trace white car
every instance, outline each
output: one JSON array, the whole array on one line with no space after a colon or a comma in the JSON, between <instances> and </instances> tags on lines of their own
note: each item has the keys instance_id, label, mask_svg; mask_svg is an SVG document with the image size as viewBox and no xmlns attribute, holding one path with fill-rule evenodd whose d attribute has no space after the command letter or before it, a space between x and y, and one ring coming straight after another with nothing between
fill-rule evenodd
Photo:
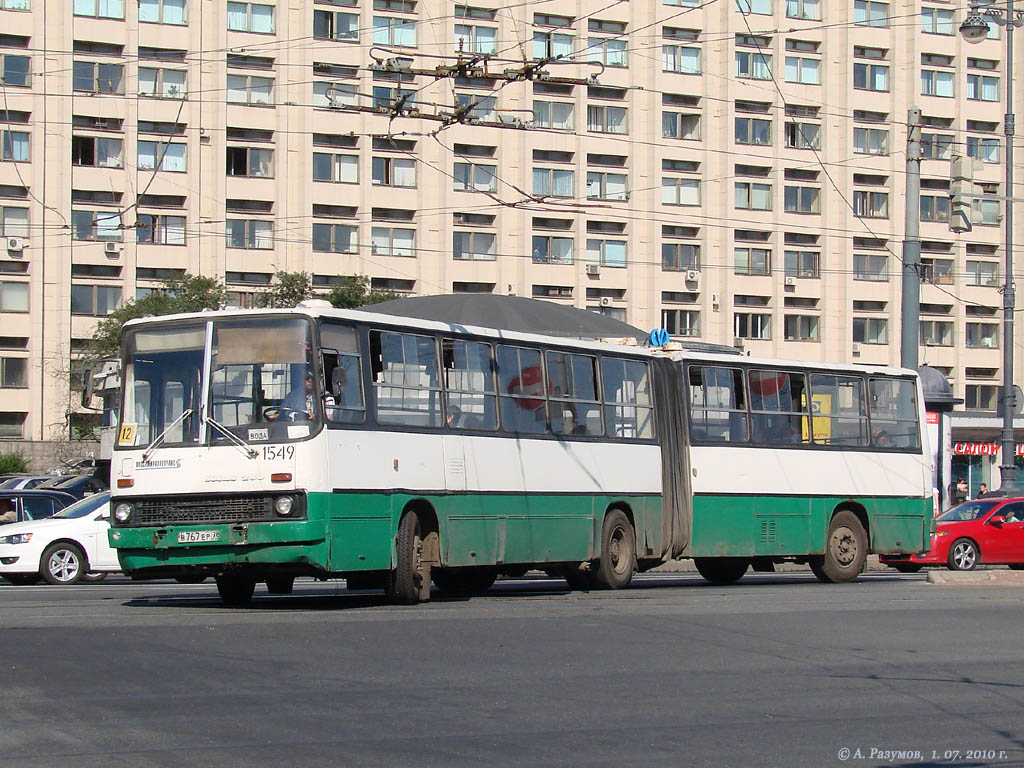
<instances>
[{"instance_id":1,"label":"white car","mask_svg":"<svg viewBox=\"0 0 1024 768\"><path fill-rule=\"evenodd\" d=\"M116 553L109 544L107 533L109 529L109 491L92 495L63 509L52 517L4 525L0 529L0 576L17 585L37 583L41 578L52 584L74 584L80 581L98 581L106 577L107 573L120 571Z\"/></svg>"}]
</instances>

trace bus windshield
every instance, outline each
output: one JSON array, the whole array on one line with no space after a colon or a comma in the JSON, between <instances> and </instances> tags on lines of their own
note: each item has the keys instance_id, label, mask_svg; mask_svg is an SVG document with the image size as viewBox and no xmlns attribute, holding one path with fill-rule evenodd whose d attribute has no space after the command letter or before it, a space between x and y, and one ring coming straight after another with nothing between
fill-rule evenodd
<instances>
[{"instance_id":1,"label":"bus windshield","mask_svg":"<svg viewBox=\"0 0 1024 768\"><path fill-rule=\"evenodd\" d=\"M303 318L251 318L214 321L209 383L203 381L207 327L206 320L129 331L125 345L124 404L117 445L146 447L163 434L163 445L196 445L229 441L218 426L249 443L300 439L311 435L320 422L320 402L313 374L309 321ZM209 417L217 425L204 435L200 418L204 388L209 390Z\"/></svg>"}]
</instances>

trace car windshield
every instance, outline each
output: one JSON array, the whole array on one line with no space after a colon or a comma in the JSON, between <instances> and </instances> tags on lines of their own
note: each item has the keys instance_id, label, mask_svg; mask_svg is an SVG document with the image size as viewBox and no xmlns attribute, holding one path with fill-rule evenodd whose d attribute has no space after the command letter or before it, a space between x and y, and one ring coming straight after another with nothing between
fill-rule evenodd
<instances>
[{"instance_id":1,"label":"car windshield","mask_svg":"<svg viewBox=\"0 0 1024 768\"><path fill-rule=\"evenodd\" d=\"M65 508L52 517L66 519L83 517L93 512L105 504L109 501L109 493L99 493L87 497Z\"/></svg>"},{"instance_id":2,"label":"car windshield","mask_svg":"<svg viewBox=\"0 0 1024 768\"><path fill-rule=\"evenodd\" d=\"M990 512L999 502L997 501L970 501L957 506L943 513L937 520L937 522L961 522L978 520Z\"/></svg>"}]
</instances>

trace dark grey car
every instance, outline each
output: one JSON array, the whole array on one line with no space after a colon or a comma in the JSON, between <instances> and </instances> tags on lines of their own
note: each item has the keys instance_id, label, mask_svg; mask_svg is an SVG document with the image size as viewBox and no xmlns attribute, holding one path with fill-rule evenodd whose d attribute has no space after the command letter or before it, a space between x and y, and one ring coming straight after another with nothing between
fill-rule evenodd
<instances>
[{"instance_id":1,"label":"dark grey car","mask_svg":"<svg viewBox=\"0 0 1024 768\"><path fill-rule=\"evenodd\" d=\"M31 489L32 490L0 490L0 515L9 510L13 510L16 516L16 520L8 520L4 522L22 522L30 520L47 518L78 500L72 495L63 491Z\"/></svg>"}]
</instances>

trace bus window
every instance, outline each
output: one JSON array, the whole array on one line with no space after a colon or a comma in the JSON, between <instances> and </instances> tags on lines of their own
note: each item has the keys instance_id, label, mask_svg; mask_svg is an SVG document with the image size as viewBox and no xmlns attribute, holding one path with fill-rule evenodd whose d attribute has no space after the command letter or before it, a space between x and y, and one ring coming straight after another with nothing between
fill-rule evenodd
<instances>
[{"instance_id":1,"label":"bus window","mask_svg":"<svg viewBox=\"0 0 1024 768\"><path fill-rule=\"evenodd\" d=\"M377 331L371 331L370 336L370 354L378 423L424 427L438 427L442 425L441 397L435 338L426 336Z\"/></svg>"},{"instance_id":2,"label":"bus window","mask_svg":"<svg viewBox=\"0 0 1024 768\"><path fill-rule=\"evenodd\" d=\"M811 407L813 440L817 444L857 447L868 445L867 415L863 380L858 377L842 376L826 374L811 374Z\"/></svg>"},{"instance_id":3,"label":"bus window","mask_svg":"<svg viewBox=\"0 0 1024 768\"><path fill-rule=\"evenodd\" d=\"M804 374L768 370L749 370L748 375L753 442L775 444L800 444L809 442L808 416L806 404L806 387Z\"/></svg>"},{"instance_id":4,"label":"bus window","mask_svg":"<svg viewBox=\"0 0 1024 768\"><path fill-rule=\"evenodd\" d=\"M605 358L601 361L604 408L607 436L621 438L654 439L653 407L650 388L650 378L648 365L642 362L620 359Z\"/></svg>"},{"instance_id":5,"label":"bus window","mask_svg":"<svg viewBox=\"0 0 1024 768\"><path fill-rule=\"evenodd\" d=\"M738 369L714 367L690 366L689 371L690 405L691 415L690 431L691 437L694 441L743 442L748 441L748 425L742 371Z\"/></svg>"},{"instance_id":6,"label":"bus window","mask_svg":"<svg viewBox=\"0 0 1024 768\"><path fill-rule=\"evenodd\" d=\"M361 362L359 340L356 330L349 326L325 322L320 328L324 378L326 383L325 402L325 414L329 422L339 423L360 424L365 421L365 407L362 387Z\"/></svg>"},{"instance_id":7,"label":"bus window","mask_svg":"<svg viewBox=\"0 0 1024 768\"><path fill-rule=\"evenodd\" d=\"M544 433L547 428L547 411L546 394L551 390L551 384L544 374L540 350L536 349L499 345L497 349L499 404L502 429L509 432Z\"/></svg>"},{"instance_id":8,"label":"bus window","mask_svg":"<svg viewBox=\"0 0 1024 768\"><path fill-rule=\"evenodd\" d=\"M551 388L549 403L551 429L553 433L567 435L603 435L601 423L601 407L597 397L596 358L586 355L549 351L546 354L547 369Z\"/></svg>"},{"instance_id":9,"label":"bus window","mask_svg":"<svg viewBox=\"0 0 1024 768\"><path fill-rule=\"evenodd\" d=\"M497 428L497 399L495 389L491 345L487 343L445 339L442 342L442 355L447 396L446 421L451 428L493 430Z\"/></svg>"},{"instance_id":10,"label":"bus window","mask_svg":"<svg viewBox=\"0 0 1024 768\"><path fill-rule=\"evenodd\" d=\"M870 378L869 386L870 420L872 435L872 445L882 448L888 447L916 450L920 448L920 438L915 383L909 380L890 378Z\"/></svg>"}]
</instances>

